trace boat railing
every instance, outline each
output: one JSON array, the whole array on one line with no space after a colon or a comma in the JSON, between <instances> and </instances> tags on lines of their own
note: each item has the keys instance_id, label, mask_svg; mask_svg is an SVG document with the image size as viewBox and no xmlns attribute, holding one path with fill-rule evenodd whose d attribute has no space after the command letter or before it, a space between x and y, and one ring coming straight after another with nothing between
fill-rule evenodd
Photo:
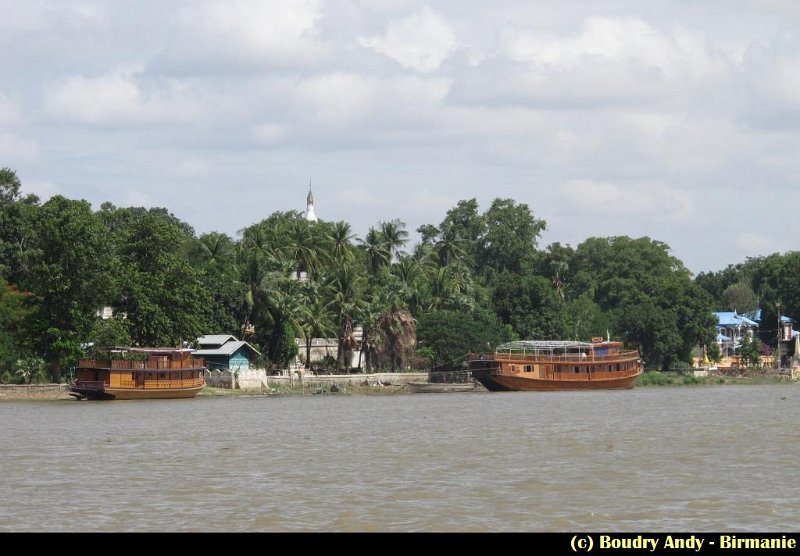
<instances>
[{"instance_id":1,"label":"boat railing","mask_svg":"<svg viewBox=\"0 0 800 556\"><path fill-rule=\"evenodd\" d=\"M80 359L78 367L83 368L111 369L128 370L174 370L203 368L205 364L203 357L191 357L184 359L178 359L172 360L160 357L155 357L145 360L105 359Z\"/></svg>"},{"instance_id":2,"label":"boat railing","mask_svg":"<svg viewBox=\"0 0 800 556\"><path fill-rule=\"evenodd\" d=\"M96 381L78 380L74 382L74 387L87 390L96 390L100 391L104 390L106 385L104 381Z\"/></svg>"},{"instance_id":3,"label":"boat railing","mask_svg":"<svg viewBox=\"0 0 800 556\"><path fill-rule=\"evenodd\" d=\"M627 351L606 355L571 354L511 353L470 354L469 361L475 361L486 360L486 361L509 360L522 361L534 363L573 362L607 362L628 361L632 359L638 358L638 351Z\"/></svg>"},{"instance_id":4,"label":"boat railing","mask_svg":"<svg viewBox=\"0 0 800 556\"><path fill-rule=\"evenodd\" d=\"M147 389L184 388L202 386L206 384L203 378L195 378L193 379L152 379L144 381L144 388Z\"/></svg>"}]
</instances>

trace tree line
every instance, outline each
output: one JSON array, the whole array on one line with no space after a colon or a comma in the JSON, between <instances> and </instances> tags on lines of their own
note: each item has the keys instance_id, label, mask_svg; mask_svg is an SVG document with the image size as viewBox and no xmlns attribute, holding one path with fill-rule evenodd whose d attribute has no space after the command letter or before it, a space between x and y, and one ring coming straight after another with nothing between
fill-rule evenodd
<instances>
[{"instance_id":1,"label":"tree line","mask_svg":"<svg viewBox=\"0 0 800 556\"><path fill-rule=\"evenodd\" d=\"M230 334L249 340L262 354L262 365L284 368L297 354L310 367L310 338L337 338L336 370L346 371L356 349L362 348L355 366L361 370L414 368L461 369L469 351L491 351L498 343L515 339L581 339L608 335L640 350L648 366L661 369L689 359L694 346L714 343L716 322L712 312L734 302L743 309L761 301L767 315L779 297L787 314L800 314L800 288L795 287L800 254L774 255L694 278L664 243L647 238L589 238L574 248L557 242L541 249L537 243L546 224L525 204L498 197L483 213L475 199L461 200L438 223L419 226L420 241L412 247L404 223L397 219L377 223L360 239L347 222L308 222L299 211L277 211L232 237L218 232L199 234L164 208L117 207L105 202L95 211L87 201L55 196L44 202L34 195L23 195L21 181L12 169L0 169L0 382L60 381L65 371L96 346L176 346L205 334ZM98 310L112 306L115 318L100 319ZM354 331L360 326L363 335L359 346Z\"/></svg>"}]
</instances>

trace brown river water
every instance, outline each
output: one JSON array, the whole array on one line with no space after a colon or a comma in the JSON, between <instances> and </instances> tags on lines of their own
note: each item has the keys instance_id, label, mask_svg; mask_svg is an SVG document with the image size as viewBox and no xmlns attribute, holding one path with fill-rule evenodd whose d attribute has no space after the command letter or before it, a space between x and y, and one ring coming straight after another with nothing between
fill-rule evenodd
<instances>
[{"instance_id":1,"label":"brown river water","mask_svg":"<svg viewBox=\"0 0 800 556\"><path fill-rule=\"evenodd\" d=\"M800 384L783 385L643 388L628 391L428 394L381 396L234 397L114 402L0 402L0 531L701 531L797 531L800 525Z\"/></svg>"}]
</instances>

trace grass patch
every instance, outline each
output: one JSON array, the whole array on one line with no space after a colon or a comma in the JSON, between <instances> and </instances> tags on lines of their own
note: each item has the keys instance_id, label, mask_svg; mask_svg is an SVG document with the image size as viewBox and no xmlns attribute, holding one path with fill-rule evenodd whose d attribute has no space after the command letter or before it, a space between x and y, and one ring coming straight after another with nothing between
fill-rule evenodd
<instances>
[{"instance_id":1,"label":"grass patch","mask_svg":"<svg viewBox=\"0 0 800 556\"><path fill-rule=\"evenodd\" d=\"M766 372L762 369L754 370L744 370L736 374L711 374L707 376L695 376L690 372L672 372L648 371L642 374L637 380L636 386L690 386L697 385L702 386L736 384L765 384L792 383L789 378L776 372Z\"/></svg>"}]
</instances>

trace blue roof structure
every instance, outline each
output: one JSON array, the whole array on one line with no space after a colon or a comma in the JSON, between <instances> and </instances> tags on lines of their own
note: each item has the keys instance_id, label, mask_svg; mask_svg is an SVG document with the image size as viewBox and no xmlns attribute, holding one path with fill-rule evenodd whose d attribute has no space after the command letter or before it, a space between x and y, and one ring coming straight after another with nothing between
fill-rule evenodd
<instances>
[{"instance_id":1,"label":"blue roof structure","mask_svg":"<svg viewBox=\"0 0 800 556\"><path fill-rule=\"evenodd\" d=\"M750 318L740 315L734 311L732 312L714 312L715 316L717 316L720 326L726 327L729 326L740 326L757 327L758 323Z\"/></svg>"}]
</instances>

